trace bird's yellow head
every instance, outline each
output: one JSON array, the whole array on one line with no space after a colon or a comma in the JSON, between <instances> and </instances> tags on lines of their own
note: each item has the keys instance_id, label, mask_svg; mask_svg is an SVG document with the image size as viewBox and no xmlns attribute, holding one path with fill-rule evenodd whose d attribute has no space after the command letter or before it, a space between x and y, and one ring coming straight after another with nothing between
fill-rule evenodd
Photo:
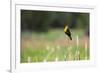
<instances>
[{"instance_id":1,"label":"bird's yellow head","mask_svg":"<svg viewBox=\"0 0 100 73\"><path fill-rule=\"evenodd\" d=\"M67 31L68 27L69 26L65 26L64 31L65 33Z\"/></svg>"}]
</instances>

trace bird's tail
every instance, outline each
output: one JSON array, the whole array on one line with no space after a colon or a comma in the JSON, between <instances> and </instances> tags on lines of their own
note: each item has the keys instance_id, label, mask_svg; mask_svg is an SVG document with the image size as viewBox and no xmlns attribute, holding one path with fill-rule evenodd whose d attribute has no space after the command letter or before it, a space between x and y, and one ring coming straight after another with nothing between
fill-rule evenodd
<instances>
[{"instance_id":1,"label":"bird's tail","mask_svg":"<svg viewBox=\"0 0 100 73\"><path fill-rule=\"evenodd\" d=\"M72 37L70 35L70 40L72 40Z\"/></svg>"}]
</instances>

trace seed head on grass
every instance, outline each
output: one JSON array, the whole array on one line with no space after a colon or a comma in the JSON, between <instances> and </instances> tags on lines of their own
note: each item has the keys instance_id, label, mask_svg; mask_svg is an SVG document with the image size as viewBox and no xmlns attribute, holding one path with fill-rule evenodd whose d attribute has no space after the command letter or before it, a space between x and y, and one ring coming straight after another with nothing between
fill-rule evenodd
<instances>
[{"instance_id":1,"label":"seed head on grass","mask_svg":"<svg viewBox=\"0 0 100 73\"><path fill-rule=\"evenodd\" d=\"M79 44L79 38L77 34L76 38L76 42L77 48L78 50Z\"/></svg>"},{"instance_id":2,"label":"seed head on grass","mask_svg":"<svg viewBox=\"0 0 100 73\"><path fill-rule=\"evenodd\" d=\"M78 50L76 50L75 56L75 60L80 60L80 51Z\"/></svg>"},{"instance_id":3,"label":"seed head on grass","mask_svg":"<svg viewBox=\"0 0 100 73\"><path fill-rule=\"evenodd\" d=\"M28 63L32 62L31 61L31 57L28 57L27 60Z\"/></svg>"},{"instance_id":4,"label":"seed head on grass","mask_svg":"<svg viewBox=\"0 0 100 73\"><path fill-rule=\"evenodd\" d=\"M46 50L50 51L48 50L50 50L50 46L48 44L46 47Z\"/></svg>"},{"instance_id":5,"label":"seed head on grass","mask_svg":"<svg viewBox=\"0 0 100 73\"><path fill-rule=\"evenodd\" d=\"M67 61L67 57L68 56L64 55L64 61Z\"/></svg>"},{"instance_id":6,"label":"seed head on grass","mask_svg":"<svg viewBox=\"0 0 100 73\"><path fill-rule=\"evenodd\" d=\"M55 59L56 63L58 61L58 57L56 57Z\"/></svg>"},{"instance_id":7,"label":"seed head on grass","mask_svg":"<svg viewBox=\"0 0 100 73\"><path fill-rule=\"evenodd\" d=\"M43 62L47 62L46 58L45 60L44 58Z\"/></svg>"},{"instance_id":8,"label":"seed head on grass","mask_svg":"<svg viewBox=\"0 0 100 73\"><path fill-rule=\"evenodd\" d=\"M80 51L78 49L78 60L80 60Z\"/></svg>"},{"instance_id":9,"label":"seed head on grass","mask_svg":"<svg viewBox=\"0 0 100 73\"><path fill-rule=\"evenodd\" d=\"M59 49L60 51L60 46L59 45L56 46L58 51Z\"/></svg>"},{"instance_id":10,"label":"seed head on grass","mask_svg":"<svg viewBox=\"0 0 100 73\"><path fill-rule=\"evenodd\" d=\"M87 60L87 56L85 56L85 60Z\"/></svg>"}]
</instances>

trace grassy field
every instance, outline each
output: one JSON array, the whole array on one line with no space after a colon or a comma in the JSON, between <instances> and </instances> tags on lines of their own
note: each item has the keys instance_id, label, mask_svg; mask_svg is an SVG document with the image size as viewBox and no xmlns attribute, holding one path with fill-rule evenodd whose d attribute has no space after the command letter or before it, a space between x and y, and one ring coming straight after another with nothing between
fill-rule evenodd
<instances>
[{"instance_id":1,"label":"grassy field","mask_svg":"<svg viewBox=\"0 0 100 73\"><path fill-rule=\"evenodd\" d=\"M82 60L89 60L90 56L89 55L89 38L84 35L84 31L81 29L75 30L73 29L71 30L72 34L72 39L74 40L70 41L69 38L65 34L63 30L64 29L53 29L46 33L42 33L30 32L22 32L21 41L21 54L20 59L21 57L21 63L36 62L43 62L48 61L46 62L53 61L67 61ZM76 38L78 35L78 40L79 44L77 46L77 42Z\"/></svg>"}]
</instances>

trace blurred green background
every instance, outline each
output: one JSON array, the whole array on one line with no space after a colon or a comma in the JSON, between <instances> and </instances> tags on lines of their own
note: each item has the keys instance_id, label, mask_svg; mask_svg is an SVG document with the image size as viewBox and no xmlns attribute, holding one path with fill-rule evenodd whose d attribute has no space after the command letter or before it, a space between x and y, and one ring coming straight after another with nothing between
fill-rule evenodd
<instances>
[{"instance_id":1,"label":"blurred green background","mask_svg":"<svg viewBox=\"0 0 100 73\"><path fill-rule=\"evenodd\" d=\"M71 61L78 60L89 60L90 56L89 51L90 50L89 47L89 13L84 13L66 12L62 12L48 11L44 11L26 10L21 10L21 54L20 59L21 57L21 63L39 62L58 61L66 61L73 60ZM68 25L70 30L71 30L72 38L73 40L71 41L64 32L64 28L67 24ZM78 41L79 43L77 47L77 36L78 37Z\"/></svg>"}]
</instances>

